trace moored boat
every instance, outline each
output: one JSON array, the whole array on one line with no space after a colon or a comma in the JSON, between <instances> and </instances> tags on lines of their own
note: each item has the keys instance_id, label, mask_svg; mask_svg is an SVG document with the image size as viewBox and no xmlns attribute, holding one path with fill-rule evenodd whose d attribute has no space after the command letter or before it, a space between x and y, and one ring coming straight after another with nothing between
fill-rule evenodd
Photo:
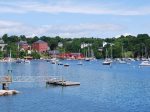
<instances>
[{"instance_id":1,"label":"moored boat","mask_svg":"<svg viewBox=\"0 0 150 112\"><path fill-rule=\"evenodd\" d=\"M142 61L140 65L141 66L150 66L150 62L148 61Z\"/></svg>"},{"instance_id":2,"label":"moored boat","mask_svg":"<svg viewBox=\"0 0 150 112\"><path fill-rule=\"evenodd\" d=\"M83 65L82 61L81 61L76 64L78 65Z\"/></svg>"},{"instance_id":3,"label":"moored boat","mask_svg":"<svg viewBox=\"0 0 150 112\"><path fill-rule=\"evenodd\" d=\"M66 67L68 67L71 66L67 63L63 65Z\"/></svg>"},{"instance_id":4,"label":"moored boat","mask_svg":"<svg viewBox=\"0 0 150 112\"><path fill-rule=\"evenodd\" d=\"M24 63L30 63L30 60L26 60L28 59L24 60Z\"/></svg>"},{"instance_id":5,"label":"moored boat","mask_svg":"<svg viewBox=\"0 0 150 112\"><path fill-rule=\"evenodd\" d=\"M106 65L111 65L111 61L110 61L106 59L105 59L103 63L101 64Z\"/></svg>"}]
</instances>

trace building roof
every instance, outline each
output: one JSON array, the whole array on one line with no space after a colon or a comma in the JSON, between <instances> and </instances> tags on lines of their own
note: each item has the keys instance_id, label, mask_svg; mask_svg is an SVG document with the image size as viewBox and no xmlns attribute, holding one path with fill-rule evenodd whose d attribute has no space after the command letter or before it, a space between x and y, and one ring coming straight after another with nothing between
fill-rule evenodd
<instances>
[{"instance_id":1,"label":"building roof","mask_svg":"<svg viewBox=\"0 0 150 112\"><path fill-rule=\"evenodd\" d=\"M21 41L17 43L20 45L28 45L26 41Z\"/></svg>"},{"instance_id":2,"label":"building roof","mask_svg":"<svg viewBox=\"0 0 150 112\"><path fill-rule=\"evenodd\" d=\"M4 42L1 38L0 40L0 44L4 44Z\"/></svg>"},{"instance_id":3,"label":"building roof","mask_svg":"<svg viewBox=\"0 0 150 112\"><path fill-rule=\"evenodd\" d=\"M55 55L60 53L59 50L51 50L53 51L48 51L49 54Z\"/></svg>"},{"instance_id":4,"label":"building roof","mask_svg":"<svg viewBox=\"0 0 150 112\"><path fill-rule=\"evenodd\" d=\"M41 41L43 40L39 40L33 43L47 43L43 41Z\"/></svg>"}]
</instances>

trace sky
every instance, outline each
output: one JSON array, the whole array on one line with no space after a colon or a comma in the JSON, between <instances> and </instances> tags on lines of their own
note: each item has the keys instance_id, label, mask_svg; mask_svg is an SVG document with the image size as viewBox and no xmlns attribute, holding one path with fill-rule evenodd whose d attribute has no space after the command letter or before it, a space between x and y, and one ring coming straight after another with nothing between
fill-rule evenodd
<instances>
[{"instance_id":1,"label":"sky","mask_svg":"<svg viewBox=\"0 0 150 112\"><path fill-rule=\"evenodd\" d=\"M60 36L64 38L94 37L98 38L108 38L117 37L121 35L134 35L141 34L145 33L150 34L150 0L24 0L0 0L0 36L6 33L10 35L26 35L27 37L42 36Z\"/></svg>"}]
</instances>

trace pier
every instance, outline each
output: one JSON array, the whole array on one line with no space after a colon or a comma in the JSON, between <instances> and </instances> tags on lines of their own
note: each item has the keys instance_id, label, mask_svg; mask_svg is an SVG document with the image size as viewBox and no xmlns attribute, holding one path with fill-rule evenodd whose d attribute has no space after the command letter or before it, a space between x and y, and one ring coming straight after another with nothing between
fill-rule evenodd
<instances>
[{"instance_id":1,"label":"pier","mask_svg":"<svg viewBox=\"0 0 150 112\"><path fill-rule=\"evenodd\" d=\"M9 90L9 84L12 83L12 77L9 75L4 76L0 77L0 84L2 84L2 90L0 90L0 96L13 95L17 94L20 92L16 90Z\"/></svg>"},{"instance_id":2,"label":"pier","mask_svg":"<svg viewBox=\"0 0 150 112\"><path fill-rule=\"evenodd\" d=\"M2 90L0 90L0 96L12 95L17 94L20 92L16 90L9 90L9 84L13 83L14 82L22 82L20 83L27 82L44 82L47 84L45 85L50 85L50 84L54 85L65 86L75 86L80 85L80 82L67 81L62 78L64 77L56 76L51 76L47 75L39 76L23 76L25 75L21 76L12 76L12 75L8 73L8 75L0 76L0 83L2 86Z\"/></svg>"},{"instance_id":3,"label":"pier","mask_svg":"<svg viewBox=\"0 0 150 112\"><path fill-rule=\"evenodd\" d=\"M80 85L80 82L67 81L63 80L59 80L55 79L56 80L50 80L45 83L48 84L49 86L49 84L53 85L66 86L75 86Z\"/></svg>"}]
</instances>

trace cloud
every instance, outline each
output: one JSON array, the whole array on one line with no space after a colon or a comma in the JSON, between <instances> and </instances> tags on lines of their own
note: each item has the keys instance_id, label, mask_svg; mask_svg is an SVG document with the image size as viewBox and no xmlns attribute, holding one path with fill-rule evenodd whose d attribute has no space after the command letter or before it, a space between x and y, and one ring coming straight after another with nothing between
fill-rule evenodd
<instances>
[{"instance_id":1,"label":"cloud","mask_svg":"<svg viewBox=\"0 0 150 112\"><path fill-rule=\"evenodd\" d=\"M34 26L26 25L26 24L13 21L6 21L0 20L0 35L2 35L6 33L12 35L21 35L23 34L27 36L32 36L34 35L41 36L45 35L50 36L56 36L58 35L62 37L80 37L87 36L85 37L95 36L106 33L115 32L122 30L123 28L122 26L114 24L74 24L56 25L50 25Z\"/></svg>"},{"instance_id":2,"label":"cloud","mask_svg":"<svg viewBox=\"0 0 150 112\"><path fill-rule=\"evenodd\" d=\"M119 4L120 3L113 4L115 3L110 4L104 3L100 3L100 2L97 4L93 2L93 4L89 4L84 2L85 3L75 3L67 0L67 2L62 1L52 2L52 1L44 3L45 2L28 1L24 2L18 1L16 3L13 1L12 3L11 1L6 3L7 2L0 2L0 13L20 13L37 12L54 14L63 13L76 13L85 14L89 14L104 15L102 14L109 15L122 15L126 16L141 15L150 15L150 8L149 6L145 6L131 7L133 6L127 7L125 4L124 6Z\"/></svg>"}]
</instances>

